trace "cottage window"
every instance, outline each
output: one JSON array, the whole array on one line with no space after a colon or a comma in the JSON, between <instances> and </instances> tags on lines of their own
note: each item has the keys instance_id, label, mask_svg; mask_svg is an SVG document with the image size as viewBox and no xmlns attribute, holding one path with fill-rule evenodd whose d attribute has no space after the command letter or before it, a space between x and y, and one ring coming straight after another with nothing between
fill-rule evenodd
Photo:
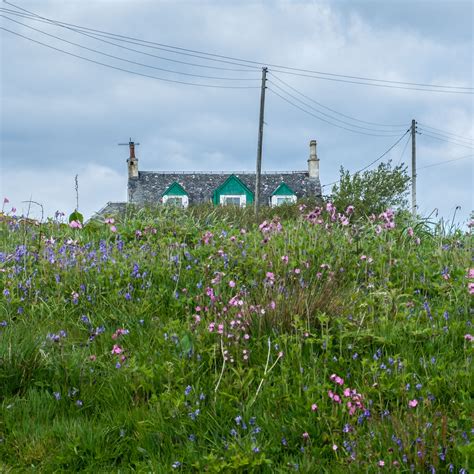
<instances>
[{"instance_id":1,"label":"cottage window","mask_svg":"<svg viewBox=\"0 0 474 474\"><path fill-rule=\"evenodd\" d=\"M220 204L223 205L230 205L234 206L243 207L246 205L246 196L244 195L221 195L220 198Z\"/></svg>"},{"instance_id":2,"label":"cottage window","mask_svg":"<svg viewBox=\"0 0 474 474\"><path fill-rule=\"evenodd\" d=\"M168 197L167 201L166 202L167 205L171 205L183 207L183 201L182 197Z\"/></svg>"},{"instance_id":3,"label":"cottage window","mask_svg":"<svg viewBox=\"0 0 474 474\"><path fill-rule=\"evenodd\" d=\"M295 203L297 199L295 195L276 195L272 196L271 201L272 206L277 206L285 204L290 204Z\"/></svg>"},{"instance_id":4,"label":"cottage window","mask_svg":"<svg viewBox=\"0 0 474 474\"><path fill-rule=\"evenodd\" d=\"M225 197L224 202L225 205L233 205L240 206L240 197Z\"/></svg>"},{"instance_id":5,"label":"cottage window","mask_svg":"<svg viewBox=\"0 0 474 474\"><path fill-rule=\"evenodd\" d=\"M188 196L168 195L164 195L163 198L163 204L173 206L187 208L189 203L189 201Z\"/></svg>"}]
</instances>

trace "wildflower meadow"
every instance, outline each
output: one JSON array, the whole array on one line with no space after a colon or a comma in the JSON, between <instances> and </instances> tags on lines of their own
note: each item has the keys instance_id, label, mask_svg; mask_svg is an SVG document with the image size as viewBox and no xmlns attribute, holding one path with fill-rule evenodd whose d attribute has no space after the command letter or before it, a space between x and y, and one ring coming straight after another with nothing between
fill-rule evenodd
<instances>
[{"instance_id":1,"label":"wildflower meadow","mask_svg":"<svg viewBox=\"0 0 474 474\"><path fill-rule=\"evenodd\" d=\"M5 208L0 217L0 472L306 472L442 472L467 473L474 465L472 296L474 292L471 233L389 211L356 220L353 208L337 209L330 202L322 207L302 204L263 210L257 223L251 209L201 207L191 208L128 209L127 214L92 222L68 221L60 213L43 223L17 216Z\"/></svg>"}]
</instances>

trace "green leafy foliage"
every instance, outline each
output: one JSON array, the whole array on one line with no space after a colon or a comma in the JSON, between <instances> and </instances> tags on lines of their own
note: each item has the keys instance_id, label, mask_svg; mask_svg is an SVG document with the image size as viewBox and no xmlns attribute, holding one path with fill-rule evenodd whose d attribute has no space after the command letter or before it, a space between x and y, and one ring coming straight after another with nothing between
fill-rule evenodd
<instances>
[{"instance_id":1,"label":"green leafy foliage","mask_svg":"<svg viewBox=\"0 0 474 474\"><path fill-rule=\"evenodd\" d=\"M82 225L84 222L84 218L82 214L77 210L74 210L69 216L68 222L70 223L73 221L80 222Z\"/></svg>"},{"instance_id":2,"label":"green leafy foliage","mask_svg":"<svg viewBox=\"0 0 474 474\"><path fill-rule=\"evenodd\" d=\"M333 186L331 195L329 198L338 209L345 209L351 205L355 207L358 216L362 216L377 215L389 208L396 208L400 209L405 207L407 203L406 199L410 180L406 168L403 164L393 167L390 161L385 163L380 163L376 169L369 170L351 175L349 171L341 167L340 172L340 179L338 183Z\"/></svg>"}]
</instances>

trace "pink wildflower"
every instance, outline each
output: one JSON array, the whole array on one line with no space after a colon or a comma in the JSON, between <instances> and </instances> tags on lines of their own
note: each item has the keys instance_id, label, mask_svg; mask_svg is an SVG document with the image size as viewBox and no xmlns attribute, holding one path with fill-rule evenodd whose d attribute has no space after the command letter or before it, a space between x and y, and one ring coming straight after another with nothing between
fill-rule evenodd
<instances>
[{"instance_id":1,"label":"pink wildflower","mask_svg":"<svg viewBox=\"0 0 474 474\"><path fill-rule=\"evenodd\" d=\"M305 432L302 434L303 439L309 439L309 433Z\"/></svg>"},{"instance_id":2,"label":"pink wildflower","mask_svg":"<svg viewBox=\"0 0 474 474\"><path fill-rule=\"evenodd\" d=\"M69 223L69 226L72 228L82 229L82 225L80 221L78 221L74 220Z\"/></svg>"},{"instance_id":3,"label":"pink wildflower","mask_svg":"<svg viewBox=\"0 0 474 474\"><path fill-rule=\"evenodd\" d=\"M383 460L379 460L378 462L378 466L381 467L382 467L386 464L385 463Z\"/></svg>"},{"instance_id":4,"label":"pink wildflower","mask_svg":"<svg viewBox=\"0 0 474 474\"><path fill-rule=\"evenodd\" d=\"M474 268L470 268L468 272L468 278L473 279L474 279Z\"/></svg>"},{"instance_id":5,"label":"pink wildflower","mask_svg":"<svg viewBox=\"0 0 474 474\"><path fill-rule=\"evenodd\" d=\"M318 410L318 407L316 403L313 403L311 406L311 411L315 412L316 411Z\"/></svg>"},{"instance_id":6,"label":"pink wildflower","mask_svg":"<svg viewBox=\"0 0 474 474\"><path fill-rule=\"evenodd\" d=\"M10 202L8 198L6 197L4 197L3 203L6 204Z\"/></svg>"},{"instance_id":7,"label":"pink wildflower","mask_svg":"<svg viewBox=\"0 0 474 474\"><path fill-rule=\"evenodd\" d=\"M349 397L351 394L351 392L349 388L346 388L343 393L345 397Z\"/></svg>"},{"instance_id":8,"label":"pink wildflower","mask_svg":"<svg viewBox=\"0 0 474 474\"><path fill-rule=\"evenodd\" d=\"M469 294L474 294L474 283L470 282L469 282L468 286L469 292Z\"/></svg>"},{"instance_id":9,"label":"pink wildflower","mask_svg":"<svg viewBox=\"0 0 474 474\"><path fill-rule=\"evenodd\" d=\"M92 355L88 358L92 361L96 361L96 355Z\"/></svg>"},{"instance_id":10,"label":"pink wildflower","mask_svg":"<svg viewBox=\"0 0 474 474\"><path fill-rule=\"evenodd\" d=\"M113 354L119 354L123 352L123 349L118 345L114 344L113 348L111 352Z\"/></svg>"},{"instance_id":11,"label":"pink wildflower","mask_svg":"<svg viewBox=\"0 0 474 474\"><path fill-rule=\"evenodd\" d=\"M275 277L273 272L267 272L266 274L266 278L271 281L273 281Z\"/></svg>"},{"instance_id":12,"label":"pink wildflower","mask_svg":"<svg viewBox=\"0 0 474 474\"><path fill-rule=\"evenodd\" d=\"M230 282L229 280L229 287L234 288L236 285L235 281L231 280Z\"/></svg>"},{"instance_id":13,"label":"pink wildflower","mask_svg":"<svg viewBox=\"0 0 474 474\"><path fill-rule=\"evenodd\" d=\"M412 237L414 235L414 231L410 226L407 231L408 235Z\"/></svg>"},{"instance_id":14,"label":"pink wildflower","mask_svg":"<svg viewBox=\"0 0 474 474\"><path fill-rule=\"evenodd\" d=\"M285 255L281 257L282 262L285 264L287 264L289 259L287 255Z\"/></svg>"},{"instance_id":15,"label":"pink wildflower","mask_svg":"<svg viewBox=\"0 0 474 474\"><path fill-rule=\"evenodd\" d=\"M106 218L105 221L106 224L114 224L115 222L114 218Z\"/></svg>"},{"instance_id":16,"label":"pink wildflower","mask_svg":"<svg viewBox=\"0 0 474 474\"><path fill-rule=\"evenodd\" d=\"M469 342L472 342L474 340L474 336L473 336L470 334L465 334L464 337L465 340Z\"/></svg>"},{"instance_id":17,"label":"pink wildflower","mask_svg":"<svg viewBox=\"0 0 474 474\"><path fill-rule=\"evenodd\" d=\"M336 444L333 444L332 449L335 451L337 451L338 447Z\"/></svg>"},{"instance_id":18,"label":"pink wildflower","mask_svg":"<svg viewBox=\"0 0 474 474\"><path fill-rule=\"evenodd\" d=\"M409 407L414 408L418 405L418 400L414 399L408 402Z\"/></svg>"},{"instance_id":19,"label":"pink wildflower","mask_svg":"<svg viewBox=\"0 0 474 474\"><path fill-rule=\"evenodd\" d=\"M342 386L344 384L344 380L340 377L335 374L332 374L329 379L337 384Z\"/></svg>"}]
</instances>

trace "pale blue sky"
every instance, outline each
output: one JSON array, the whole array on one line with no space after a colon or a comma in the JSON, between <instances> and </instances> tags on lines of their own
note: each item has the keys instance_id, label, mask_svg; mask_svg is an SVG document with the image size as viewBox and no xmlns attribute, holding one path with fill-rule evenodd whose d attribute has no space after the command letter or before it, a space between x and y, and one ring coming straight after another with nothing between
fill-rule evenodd
<instances>
[{"instance_id":1,"label":"pale blue sky","mask_svg":"<svg viewBox=\"0 0 474 474\"><path fill-rule=\"evenodd\" d=\"M49 215L58 209L69 213L75 206L74 175L80 174L80 208L87 216L109 201L126 200L126 148L116 146L130 137L141 143L137 150L141 170L253 170L256 156L259 89L206 89L162 82L105 68L43 47L0 30L1 52L1 193L20 209L26 208L20 202L31 198L44 204ZM215 2L71 0L15 0L16 5L57 20L153 41L219 54L341 74L403 81L473 87L473 7L471 2L441 1L409 1ZM267 170L300 170L306 167L309 139L318 140L322 184L336 180L341 165L353 171L366 165L390 147L403 132L394 131L394 137L375 137L352 133L333 126L299 111L269 91L267 97L263 168ZM474 136L472 95L443 94L371 87L279 74L287 83L326 106L367 122L410 125L411 119L465 137ZM436 207L442 216L451 217L457 204L461 206L460 217L466 220L472 207L473 170L472 157L439 166L421 168L474 153L472 149L421 135L418 140L418 200L421 213L427 215ZM222 72L174 64L107 45L57 27L18 18L16 20L91 48L150 65L212 76L229 75L258 79L260 72ZM1 18L1 26L82 56L150 74L186 81L184 77L120 62L64 43ZM389 156L396 162L410 161L410 144L404 138ZM154 50L142 49L149 52L189 60ZM257 85L259 80L238 83Z\"/></svg>"}]
</instances>

